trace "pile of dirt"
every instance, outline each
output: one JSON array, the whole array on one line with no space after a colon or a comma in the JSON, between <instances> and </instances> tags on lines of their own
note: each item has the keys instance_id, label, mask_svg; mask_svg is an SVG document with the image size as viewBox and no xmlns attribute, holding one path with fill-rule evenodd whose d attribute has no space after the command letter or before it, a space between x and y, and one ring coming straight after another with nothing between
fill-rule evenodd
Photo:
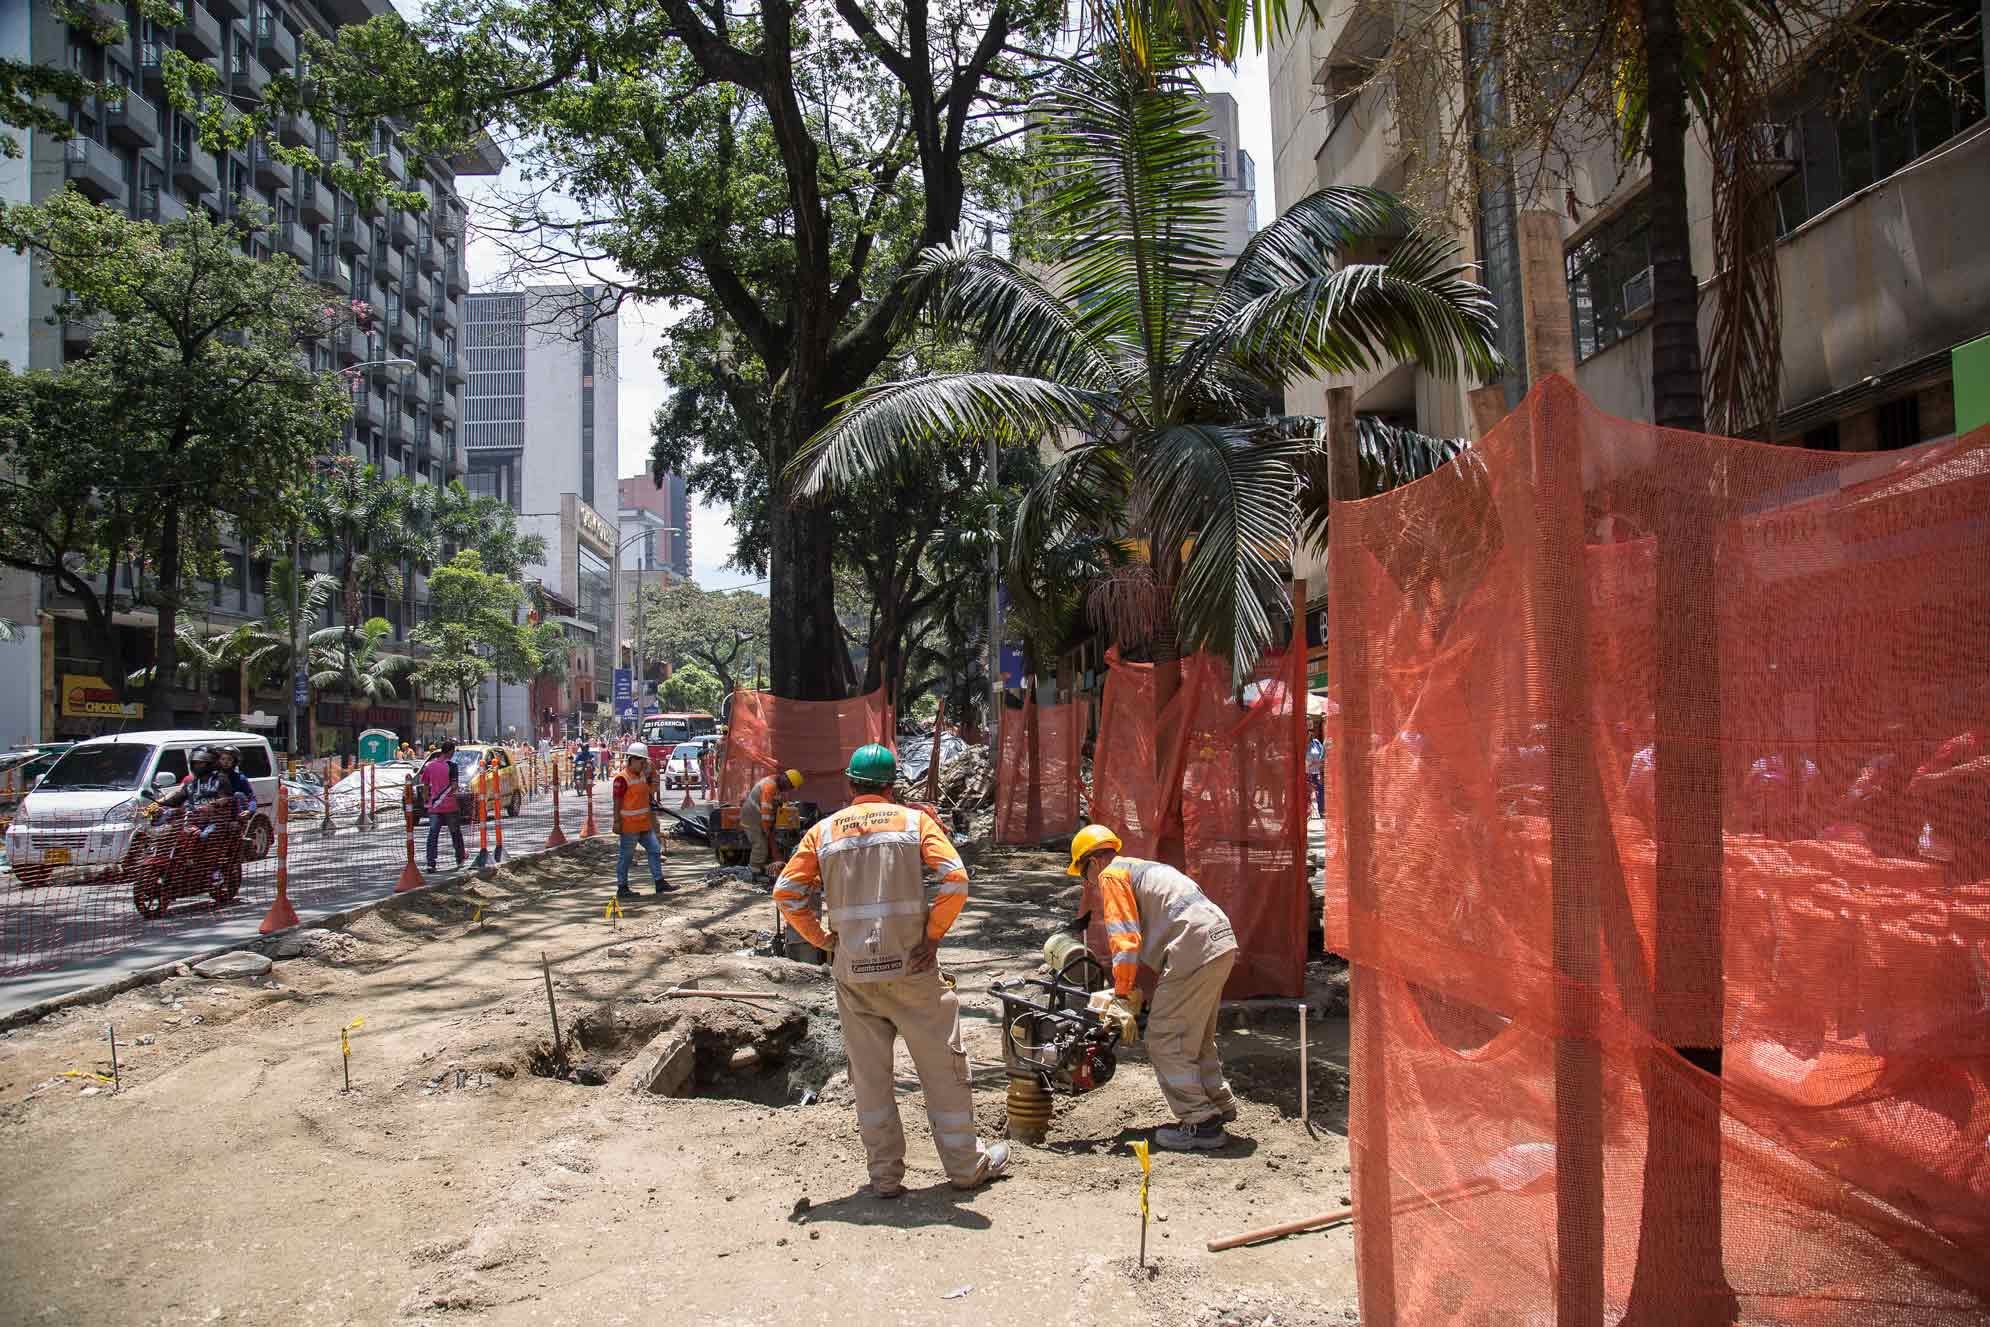
<instances>
[{"instance_id":1,"label":"pile of dirt","mask_svg":"<svg viewBox=\"0 0 1990 1327\"><path fill-rule=\"evenodd\" d=\"M986 748L982 746L971 746L941 765L938 792L938 805L948 814L961 810L976 810L990 808L994 805L995 789ZM926 782L923 776L915 781L901 778L898 790L900 796L909 800L925 800Z\"/></svg>"}]
</instances>

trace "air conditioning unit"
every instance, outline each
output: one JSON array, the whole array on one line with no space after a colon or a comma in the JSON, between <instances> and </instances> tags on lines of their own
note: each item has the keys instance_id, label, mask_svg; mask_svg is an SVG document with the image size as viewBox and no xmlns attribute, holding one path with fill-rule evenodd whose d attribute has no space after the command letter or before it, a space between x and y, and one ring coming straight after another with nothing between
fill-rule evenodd
<instances>
[{"instance_id":1,"label":"air conditioning unit","mask_svg":"<svg viewBox=\"0 0 1990 1327\"><path fill-rule=\"evenodd\" d=\"M1622 288L1622 320L1627 323L1641 323L1651 318L1653 297L1653 270L1648 266L1624 282Z\"/></svg>"}]
</instances>

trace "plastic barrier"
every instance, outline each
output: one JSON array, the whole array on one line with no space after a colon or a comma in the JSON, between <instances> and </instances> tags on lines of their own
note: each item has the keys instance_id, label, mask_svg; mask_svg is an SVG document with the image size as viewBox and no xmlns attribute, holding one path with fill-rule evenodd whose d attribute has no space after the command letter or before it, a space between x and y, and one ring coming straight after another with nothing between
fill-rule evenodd
<instances>
[{"instance_id":1,"label":"plastic barrier","mask_svg":"<svg viewBox=\"0 0 1990 1327\"><path fill-rule=\"evenodd\" d=\"M1039 707L1032 697L1020 711L1008 711L1002 729L1002 757L997 786L994 832L997 843L1035 845L1048 836L1069 833L1080 825L1081 749L1087 713L1083 704L1063 704Z\"/></svg>"},{"instance_id":2,"label":"plastic barrier","mask_svg":"<svg viewBox=\"0 0 1990 1327\"><path fill-rule=\"evenodd\" d=\"M850 753L872 741L895 747L893 716L881 690L842 701L800 701L781 699L764 692L736 691L719 776L721 803L737 804L758 780L788 768L800 769L805 779L796 797L832 809L849 801L844 775Z\"/></svg>"},{"instance_id":3,"label":"plastic barrier","mask_svg":"<svg viewBox=\"0 0 1990 1327\"><path fill-rule=\"evenodd\" d=\"M1665 431L1602 416L1563 380L1549 379L1462 460L1409 487L1334 510L1332 692L1326 927L1330 945L1354 961L1351 1121L1363 1322L1982 1323L1990 1287L1990 793L1990 430L1900 453L1842 456Z\"/></svg>"}]
</instances>

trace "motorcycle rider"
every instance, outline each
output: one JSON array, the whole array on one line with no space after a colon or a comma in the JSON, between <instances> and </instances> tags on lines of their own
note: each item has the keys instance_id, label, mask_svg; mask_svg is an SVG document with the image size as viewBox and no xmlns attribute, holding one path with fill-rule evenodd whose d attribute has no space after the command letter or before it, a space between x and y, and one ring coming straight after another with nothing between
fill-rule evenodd
<instances>
[{"instance_id":1,"label":"motorcycle rider","mask_svg":"<svg viewBox=\"0 0 1990 1327\"><path fill-rule=\"evenodd\" d=\"M587 786L594 780L596 759L596 755L588 738L583 735L575 756L575 783L577 792L584 792Z\"/></svg>"},{"instance_id":2,"label":"motorcycle rider","mask_svg":"<svg viewBox=\"0 0 1990 1327\"><path fill-rule=\"evenodd\" d=\"M242 795L236 788L237 773L233 778L223 771L211 748L202 744L189 753L190 772L177 787L143 807L140 813L150 821L167 809L184 802L189 817L209 809L233 813L230 817L216 816L200 828L198 836L205 846L224 819L239 825L242 812ZM252 788L248 794L249 806L255 805ZM220 868L217 864L213 873L218 876Z\"/></svg>"},{"instance_id":3,"label":"motorcycle rider","mask_svg":"<svg viewBox=\"0 0 1990 1327\"><path fill-rule=\"evenodd\" d=\"M239 747L233 744L224 744L218 748L217 757L220 770L231 782L237 801L238 810L245 816L253 814L259 805L252 783L241 770L241 753Z\"/></svg>"}]
</instances>

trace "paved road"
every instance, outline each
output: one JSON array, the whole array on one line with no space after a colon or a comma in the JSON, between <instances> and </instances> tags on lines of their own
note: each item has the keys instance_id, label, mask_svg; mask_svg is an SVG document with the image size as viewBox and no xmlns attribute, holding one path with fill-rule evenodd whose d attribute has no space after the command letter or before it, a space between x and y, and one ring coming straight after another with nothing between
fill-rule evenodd
<instances>
[{"instance_id":1,"label":"paved road","mask_svg":"<svg viewBox=\"0 0 1990 1327\"><path fill-rule=\"evenodd\" d=\"M10 874L0 874L0 975L0 1014L232 943L254 939L275 895L275 854L247 868L240 898L220 907L206 897L176 901L162 918L146 922L133 908L129 884L112 881L63 883L27 890ZM396 815L382 815L371 832L360 833L351 816L339 815L329 836L317 824L292 822L288 860L288 895L304 921L351 909L391 894L406 859L405 837ZM553 822L553 800L549 795L526 800L519 818L504 820L506 854L543 848ZM577 838L585 819L585 806L563 792L560 810L564 833ZM606 785L595 793L597 829L608 829ZM444 879L454 874L447 835L439 843ZM472 865L479 850L474 828L465 838ZM426 826L417 833L417 863L425 858ZM696 803L691 815L702 816L706 806Z\"/></svg>"}]
</instances>

